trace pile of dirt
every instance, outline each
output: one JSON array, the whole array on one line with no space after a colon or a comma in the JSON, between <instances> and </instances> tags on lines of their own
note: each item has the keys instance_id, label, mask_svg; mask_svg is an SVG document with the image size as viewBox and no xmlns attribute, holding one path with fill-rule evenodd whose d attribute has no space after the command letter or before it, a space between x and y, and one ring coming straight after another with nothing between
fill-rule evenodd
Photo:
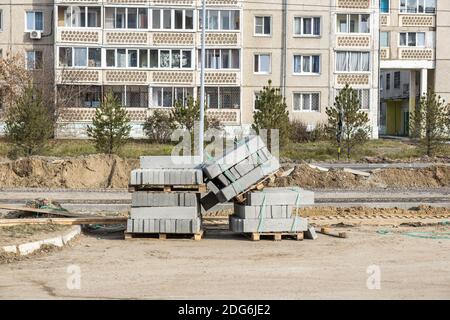
<instances>
[{"instance_id":1,"label":"pile of dirt","mask_svg":"<svg viewBox=\"0 0 450 320\"><path fill-rule=\"evenodd\" d=\"M13 161L6 161L0 162L0 189L16 188L81 189L127 188L129 180L130 171L139 167L139 159L124 159L114 155L95 154L86 156L61 158L41 157L35 157L25 158ZM419 169L377 169L373 171L370 177L366 177L352 174L339 169L332 169L327 172L312 168L306 164L294 166L294 170L288 177L278 178L271 186L299 186L305 188L321 189L388 188L437 188L450 186L450 167L441 165ZM283 169L289 169L289 165Z\"/></svg>"},{"instance_id":2,"label":"pile of dirt","mask_svg":"<svg viewBox=\"0 0 450 320\"><path fill-rule=\"evenodd\" d=\"M82 189L115 188L126 188L128 184L130 171L139 166L139 160L129 159L123 159L117 156L99 154L86 156L62 158L36 157L25 158L7 162L0 163L0 188L61 188Z\"/></svg>"},{"instance_id":3,"label":"pile of dirt","mask_svg":"<svg viewBox=\"0 0 450 320\"><path fill-rule=\"evenodd\" d=\"M361 189L372 188L437 188L450 186L450 167L446 166L438 165L426 168L416 169L378 169L373 171L370 177L366 177L345 172L341 169L332 169L327 172L321 171L304 164L304 165L295 166L293 171L289 176L278 178L270 186L284 187L293 186L299 186L304 188L323 189L352 189L357 188Z\"/></svg>"},{"instance_id":4,"label":"pile of dirt","mask_svg":"<svg viewBox=\"0 0 450 320\"><path fill-rule=\"evenodd\" d=\"M299 215L304 217L323 216L353 216L357 215L362 216L382 216L380 215L409 216L413 215L422 216L427 216L431 217L445 215L449 214L448 208L442 208L425 206L421 206L415 209L389 208L381 208L359 207L351 207L347 208L339 207L316 207L299 209Z\"/></svg>"}]
</instances>

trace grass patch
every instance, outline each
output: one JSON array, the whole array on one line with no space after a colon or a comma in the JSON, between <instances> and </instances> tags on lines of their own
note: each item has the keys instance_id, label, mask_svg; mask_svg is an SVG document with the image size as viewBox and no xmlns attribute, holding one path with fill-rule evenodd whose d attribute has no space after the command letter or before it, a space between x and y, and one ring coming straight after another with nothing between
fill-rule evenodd
<instances>
[{"instance_id":1,"label":"grass patch","mask_svg":"<svg viewBox=\"0 0 450 320\"><path fill-rule=\"evenodd\" d=\"M354 161L358 161L365 157L385 157L391 159L400 159L418 158L426 155L426 151L422 146L406 140L400 140L381 139L377 140L369 140L364 145L356 147L353 151L350 160ZM337 147L328 141L316 141L318 142L294 143L290 143L281 150L281 156L295 160L314 161L337 161ZM66 157L74 157L82 155L97 154L93 141L89 140L52 140L47 147L41 154L43 156ZM118 155L124 158L128 158L137 159L141 156L170 155L173 147L171 144L154 144L144 140L131 140L120 150ZM7 157L8 153L11 149L11 145L3 140L0 140L0 156ZM448 156L450 153L450 144L444 144L436 151L436 156ZM342 161L346 160L345 150L343 150Z\"/></svg>"},{"instance_id":2,"label":"grass patch","mask_svg":"<svg viewBox=\"0 0 450 320\"><path fill-rule=\"evenodd\" d=\"M397 140L380 139L378 140L369 140L364 144L353 149L350 160L354 161L358 161L366 157L385 157L391 159L400 159L418 158L426 155L426 150L421 146L409 141ZM318 142L296 143L292 143L281 149L281 156L295 160L314 161L337 161L337 149L335 145L328 141L320 141ZM450 153L450 145L447 144L442 146L436 153L436 156L448 156ZM342 150L343 154L341 159L345 162L346 158L345 150Z\"/></svg>"}]
</instances>

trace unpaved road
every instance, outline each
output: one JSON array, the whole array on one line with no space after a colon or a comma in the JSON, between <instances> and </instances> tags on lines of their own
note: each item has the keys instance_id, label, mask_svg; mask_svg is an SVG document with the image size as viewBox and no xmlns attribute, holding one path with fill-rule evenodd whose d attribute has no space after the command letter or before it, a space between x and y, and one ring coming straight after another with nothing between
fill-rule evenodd
<instances>
[{"instance_id":1,"label":"unpaved road","mask_svg":"<svg viewBox=\"0 0 450 320\"><path fill-rule=\"evenodd\" d=\"M83 235L74 246L46 255L9 264L0 265L0 298L26 299L30 298L47 299L69 298L144 299L309 299L329 298L372 299L420 299L450 298L450 240L438 240L411 238L397 233L379 235L375 226L344 229L351 236L347 239L339 239L320 235L317 241L306 240L299 242L288 240L277 242L268 241L252 242L224 231L214 230L202 241L196 242L189 240L139 240L125 241L113 236ZM78 265L81 271L81 290L69 290L66 285L69 275L66 268L71 265ZM373 265L379 266L381 273L381 290L369 290L366 284L368 277L367 268ZM436 230L436 226L426 229L391 229L395 232Z\"/></svg>"}]
</instances>

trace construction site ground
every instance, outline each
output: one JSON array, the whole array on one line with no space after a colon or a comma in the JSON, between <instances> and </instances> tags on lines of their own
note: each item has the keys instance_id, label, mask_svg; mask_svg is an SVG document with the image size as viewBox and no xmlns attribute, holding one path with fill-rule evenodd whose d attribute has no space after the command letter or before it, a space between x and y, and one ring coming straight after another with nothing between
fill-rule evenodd
<instances>
[{"instance_id":1,"label":"construction site ground","mask_svg":"<svg viewBox=\"0 0 450 320\"><path fill-rule=\"evenodd\" d=\"M227 229L227 210L206 215L206 237L200 241L139 239L124 242L122 232L87 231L70 245L61 249L51 249L24 257L0 256L0 299L14 298L71 299L144 299L291 299L318 298L385 299L450 298L450 166L446 164L397 165L393 164L360 164L354 168L372 173L369 177L344 171L341 165L326 172L303 163L296 165L289 175L275 181L272 186L298 186L316 191L316 208L301 211L315 227L330 226L335 232L347 232L349 238L343 239L319 234L318 240L295 241L291 240L253 242L242 236L230 233ZM130 205L131 196L127 191L130 170L138 166L138 160L128 160L114 156L92 155L72 158L37 157L0 163L0 204L22 206L29 200L41 197L57 200L68 210L87 214L126 215ZM39 226L19 227L4 228L0 233L0 243L8 244L51 236L58 228ZM71 275L67 270L76 265L81 272L81 288L70 290L67 285ZM380 269L381 290L368 290L367 282L374 267ZM283 170L291 170L294 164L284 165ZM8 217L6 211L0 211L0 218Z\"/></svg>"},{"instance_id":2,"label":"construction site ground","mask_svg":"<svg viewBox=\"0 0 450 320\"><path fill-rule=\"evenodd\" d=\"M328 299L420 299L450 298L450 241L409 237L404 233L449 230L444 225L420 228L400 227L359 226L338 228L349 233L347 240L320 235L317 241L306 240L302 241L284 240L280 242L268 241L253 242L241 236L217 229L206 233L206 237L203 241L180 240L141 240L123 241L120 234L89 234L81 236L72 246L12 263L0 265L0 299L25 299L29 298L48 299L185 299ZM80 268L81 289L68 289L67 285L70 275L67 268L74 265ZM368 289L367 283L374 266L380 270L381 289Z\"/></svg>"}]
</instances>

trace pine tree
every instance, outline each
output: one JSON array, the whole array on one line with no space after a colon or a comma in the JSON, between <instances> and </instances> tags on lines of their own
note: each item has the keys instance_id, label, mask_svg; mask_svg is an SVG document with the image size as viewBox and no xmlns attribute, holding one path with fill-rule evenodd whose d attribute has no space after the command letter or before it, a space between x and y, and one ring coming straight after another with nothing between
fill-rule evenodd
<instances>
[{"instance_id":1,"label":"pine tree","mask_svg":"<svg viewBox=\"0 0 450 320\"><path fill-rule=\"evenodd\" d=\"M433 91L429 91L421 97L420 102L412 114L410 121L411 133L413 137L418 138L425 147L428 156L432 156L443 141L448 137L449 124L450 107L441 97L436 95Z\"/></svg>"},{"instance_id":2,"label":"pine tree","mask_svg":"<svg viewBox=\"0 0 450 320\"><path fill-rule=\"evenodd\" d=\"M129 124L130 120L127 111L125 110L114 96L114 95L111 91L106 94L103 100L100 107L98 107L92 120L92 126L88 126L87 133L90 138L94 139L96 148L100 152L108 154L114 154L124 145L129 137L131 127Z\"/></svg>"},{"instance_id":3,"label":"pine tree","mask_svg":"<svg viewBox=\"0 0 450 320\"><path fill-rule=\"evenodd\" d=\"M332 140L337 144L338 150L338 158L340 158L341 150L342 147L346 149L347 158L350 159L352 149L368 140L370 131L368 113L360 110L360 102L356 90L354 90L347 84L339 93L335 100L334 105L326 108L326 112L328 119L327 130Z\"/></svg>"},{"instance_id":4,"label":"pine tree","mask_svg":"<svg viewBox=\"0 0 450 320\"><path fill-rule=\"evenodd\" d=\"M5 124L5 137L14 145L13 156L22 155L29 156L37 154L44 149L48 141L54 135L54 118L49 108L44 104L41 92L37 90L29 83L17 98L16 102L7 109Z\"/></svg>"},{"instance_id":5,"label":"pine tree","mask_svg":"<svg viewBox=\"0 0 450 320\"><path fill-rule=\"evenodd\" d=\"M263 88L256 100L256 110L253 117L255 122L252 127L258 135L261 129L267 129L267 136L269 140L271 136L271 130L279 130L279 141L282 146L286 144L289 140L290 130L289 115L285 99L281 94L279 88L272 87L272 83L270 80L267 85ZM272 143L268 141L269 147Z\"/></svg>"}]
</instances>

